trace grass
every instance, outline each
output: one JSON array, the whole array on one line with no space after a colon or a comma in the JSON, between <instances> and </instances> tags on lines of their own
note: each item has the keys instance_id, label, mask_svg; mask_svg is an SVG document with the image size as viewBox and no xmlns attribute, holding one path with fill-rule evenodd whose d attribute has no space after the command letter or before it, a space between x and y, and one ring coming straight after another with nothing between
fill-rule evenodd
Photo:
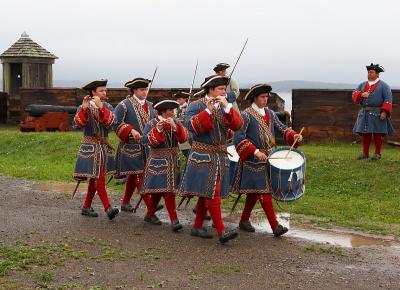
<instances>
[{"instance_id":1,"label":"grass","mask_svg":"<svg viewBox=\"0 0 400 290\"><path fill-rule=\"evenodd\" d=\"M400 187L397 180L400 167L400 157L399 148L385 147L383 151L383 158L377 162L368 160L356 161L355 157L360 153L360 145L353 145L340 143L319 144L321 145L310 144L299 147L305 154L307 159L306 182L306 194L302 199L292 203L281 203L277 210L287 211L291 213L291 219L300 222L309 221L317 225L328 226L336 225L381 234L388 234L400 237L400 205L398 201L400 197ZM81 138L81 132L73 132L61 133L57 132L33 133L22 133L13 128L0 128L0 174L21 178L59 182L74 182L72 174ZM223 206L230 209L234 198L225 200ZM118 141L114 133L110 137L112 145L116 148ZM242 208L244 197L237 208ZM118 191L123 187L117 187Z\"/></svg>"},{"instance_id":2,"label":"grass","mask_svg":"<svg viewBox=\"0 0 400 290\"><path fill-rule=\"evenodd\" d=\"M343 248L335 247L324 247L317 245L308 245L310 246L306 246L304 249L305 252L311 252L319 254L328 254L340 256L347 256L347 255Z\"/></svg>"},{"instance_id":3,"label":"grass","mask_svg":"<svg viewBox=\"0 0 400 290\"><path fill-rule=\"evenodd\" d=\"M20 281L12 279L18 277L17 273L22 273L26 279L25 283L29 284L41 289L44 288L55 289L55 286L58 282L55 276L59 269L69 265L79 263L81 270L89 276L97 276L96 270L92 266L92 261L102 264L123 261L131 261L135 258L138 263L149 262L153 264L154 262L164 263L171 253L166 249L159 247L152 247L138 248L134 251L130 251L107 243L100 239L91 239L64 237L63 239L56 242L44 240L36 242L28 242L16 241L8 243L0 242L0 289L18 289ZM83 288L78 284L70 282L67 284L57 286L57 289L62 289ZM164 288L166 283L163 281L151 284L157 288ZM141 272L141 280L144 280L144 274ZM105 289L103 288L94 288L98 286L93 286L92 289Z\"/></svg>"}]
</instances>

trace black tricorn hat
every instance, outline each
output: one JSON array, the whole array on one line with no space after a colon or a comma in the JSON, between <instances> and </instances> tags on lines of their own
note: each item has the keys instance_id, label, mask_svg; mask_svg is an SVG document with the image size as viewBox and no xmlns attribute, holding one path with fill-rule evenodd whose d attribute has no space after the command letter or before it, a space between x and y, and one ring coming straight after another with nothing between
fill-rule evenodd
<instances>
[{"instance_id":1,"label":"black tricorn hat","mask_svg":"<svg viewBox=\"0 0 400 290\"><path fill-rule=\"evenodd\" d=\"M189 98L190 94L186 92L178 92L173 95L173 96L175 99L182 98Z\"/></svg>"},{"instance_id":2,"label":"black tricorn hat","mask_svg":"<svg viewBox=\"0 0 400 290\"><path fill-rule=\"evenodd\" d=\"M146 88L148 87L151 82L151 80L143 78L136 78L132 80L125 83L125 87L133 89Z\"/></svg>"},{"instance_id":3,"label":"black tricorn hat","mask_svg":"<svg viewBox=\"0 0 400 290\"><path fill-rule=\"evenodd\" d=\"M380 65L379 64L375 64L371 63L371 64L366 66L367 70L375 70L377 73L384 72L384 68Z\"/></svg>"},{"instance_id":4,"label":"black tricorn hat","mask_svg":"<svg viewBox=\"0 0 400 290\"><path fill-rule=\"evenodd\" d=\"M169 99L164 99L158 102L153 106L154 108L155 109L159 111L164 110L170 109L174 109L179 107L179 103L177 101Z\"/></svg>"},{"instance_id":5,"label":"black tricorn hat","mask_svg":"<svg viewBox=\"0 0 400 290\"><path fill-rule=\"evenodd\" d=\"M268 93L269 93L272 91L272 87L268 84L257 84L249 89L249 90L243 98L243 100L245 100L249 99L251 103L252 102L254 98L261 94Z\"/></svg>"},{"instance_id":6,"label":"black tricorn hat","mask_svg":"<svg viewBox=\"0 0 400 290\"><path fill-rule=\"evenodd\" d=\"M82 88L84 90L85 90L89 91L94 90L98 87L105 86L107 85L107 79L101 79L97 80L91 81L85 84Z\"/></svg>"},{"instance_id":7,"label":"black tricorn hat","mask_svg":"<svg viewBox=\"0 0 400 290\"><path fill-rule=\"evenodd\" d=\"M230 67L230 65L226 63L220 63L216 65L215 66L213 69L215 72L223 71Z\"/></svg>"},{"instance_id":8,"label":"black tricorn hat","mask_svg":"<svg viewBox=\"0 0 400 290\"><path fill-rule=\"evenodd\" d=\"M229 78L225 76L213 75L208 77L207 77L203 83L201 84L201 88L205 89L207 88L211 88L223 85L225 86L228 84L229 80Z\"/></svg>"}]
</instances>

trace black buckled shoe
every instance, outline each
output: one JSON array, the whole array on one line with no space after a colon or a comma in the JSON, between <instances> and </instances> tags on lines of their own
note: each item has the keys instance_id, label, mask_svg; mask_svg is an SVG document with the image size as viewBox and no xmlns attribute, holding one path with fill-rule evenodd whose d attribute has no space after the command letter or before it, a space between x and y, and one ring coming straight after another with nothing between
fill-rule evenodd
<instances>
[{"instance_id":1,"label":"black buckled shoe","mask_svg":"<svg viewBox=\"0 0 400 290\"><path fill-rule=\"evenodd\" d=\"M283 226L280 224L278 224L278 225L274 231L273 232L274 236L277 237L278 237L288 232L288 228Z\"/></svg>"},{"instance_id":2,"label":"black buckled shoe","mask_svg":"<svg viewBox=\"0 0 400 290\"><path fill-rule=\"evenodd\" d=\"M234 231L229 231L223 230L223 231L219 238L220 243L223 244L237 237L238 236L238 232Z\"/></svg>"},{"instance_id":3,"label":"black buckled shoe","mask_svg":"<svg viewBox=\"0 0 400 290\"><path fill-rule=\"evenodd\" d=\"M144 221L154 225L161 225L162 223L156 215L150 216L146 215L144 218Z\"/></svg>"},{"instance_id":4,"label":"black buckled shoe","mask_svg":"<svg viewBox=\"0 0 400 290\"><path fill-rule=\"evenodd\" d=\"M364 160L369 158L370 157L364 154L362 154L360 155L355 159L360 160Z\"/></svg>"},{"instance_id":5,"label":"black buckled shoe","mask_svg":"<svg viewBox=\"0 0 400 290\"><path fill-rule=\"evenodd\" d=\"M210 239L214 237L209 233L207 231L204 227L203 227L196 229L197 228L192 228L191 231L191 236L200 237L200 238L209 239Z\"/></svg>"},{"instance_id":6,"label":"black buckled shoe","mask_svg":"<svg viewBox=\"0 0 400 290\"><path fill-rule=\"evenodd\" d=\"M125 203L127 204L121 205L121 211L128 212L133 212L134 210L133 206L129 203Z\"/></svg>"},{"instance_id":7,"label":"black buckled shoe","mask_svg":"<svg viewBox=\"0 0 400 290\"><path fill-rule=\"evenodd\" d=\"M379 154L374 154L372 158L370 159L376 161L381 159L381 155Z\"/></svg>"},{"instance_id":8,"label":"black buckled shoe","mask_svg":"<svg viewBox=\"0 0 400 290\"><path fill-rule=\"evenodd\" d=\"M183 228L182 223L181 225L178 219L177 219L173 221L171 225L172 231L177 232Z\"/></svg>"},{"instance_id":9,"label":"black buckled shoe","mask_svg":"<svg viewBox=\"0 0 400 290\"><path fill-rule=\"evenodd\" d=\"M114 219L118 214L119 213L119 209L114 207L112 207L107 210L107 215L109 219L110 220Z\"/></svg>"},{"instance_id":10,"label":"black buckled shoe","mask_svg":"<svg viewBox=\"0 0 400 290\"><path fill-rule=\"evenodd\" d=\"M89 217L98 217L98 215L94 210L93 208L82 208L81 210L81 214Z\"/></svg>"},{"instance_id":11,"label":"black buckled shoe","mask_svg":"<svg viewBox=\"0 0 400 290\"><path fill-rule=\"evenodd\" d=\"M240 229L247 232L255 232L255 229L250 222L251 221L240 221L239 224L239 229Z\"/></svg>"},{"instance_id":12,"label":"black buckled shoe","mask_svg":"<svg viewBox=\"0 0 400 290\"><path fill-rule=\"evenodd\" d=\"M206 213L205 220L211 220L211 216L207 214ZM196 215L197 209L194 207L192 210L195 215Z\"/></svg>"}]
</instances>

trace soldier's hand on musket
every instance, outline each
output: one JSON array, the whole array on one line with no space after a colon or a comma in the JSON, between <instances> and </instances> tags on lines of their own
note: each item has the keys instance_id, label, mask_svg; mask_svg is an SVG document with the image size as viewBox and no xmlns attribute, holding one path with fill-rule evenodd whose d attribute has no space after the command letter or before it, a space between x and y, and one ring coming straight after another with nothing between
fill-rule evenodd
<instances>
[{"instance_id":1,"label":"soldier's hand on musket","mask_svg":"<svg viewBox=\"0 0 400 290\"><path fill-rule=\"evenodd\" d=\"M224 108L227 107L228 103L226 96L219 96L217 97L216 98L216 99Z\"/></svg>"},{"instance_id":2,"label":"soldier's hand on musket","mask_svg":"<svg viewBox=\"0 0 400 290\"><path fill-rule=\"evenodd\" d=\"M259 160L266 161L268 159L267 155L260 151L258 151L255 155Z\"/></svg>"},{"instance_id":3,"label":"soldier's hand on musket","mask_svg":"<svg viewBox=\"0 0 400 290\"><path fill-rule=\"evenodd\" d=\"M368 98L370 93L368 92L363 92L362 94L361 92L361 97L364 98Z\"/></svg>"},{"instance_id":4,"label":"soldier's hand on musket","mask_svg":"<svg viewBox=\"0 0 400 290\"><path fill-rule=\"evenodd\" d=\"M103 107L103 104L101 100L98 96L93 96L93 100L96 106L100 109L104 108Z\"/></svg>"},{"instance_id":5,"label":"soldier's hand on musket","mask_svg":"<svg viewBox=\"0 0 400 290\"><path fill-rule=\"evenodd\" d=\"M89 104L90 96L88 95L84 97L82 103L82 107L85 109L89 108L90 102Z\"/></svg>"},{"instance_id":6,"label":"soldier's hand on musket","mask_svg":"<svg viewBox=\"0 0 400 290\"><path fill-rule=\"evenodd\" d=\"M302 142L303 138L303 136L299 134L295 134L294 137L295 141L296 139L298 143L299 141L299 143Z\"/></svg>"},{"instance_id":7,"label":"soldier's hand on musket","mask_svg":"<svg viewBox=\"0 0 400 290\"><path fill-rule=\"evenodd\" d=\"M141 137L140 133L134 129L132 129L131 132L132 138L136 140L140 139Z\"/></svg>"},{"instance_id":8,"label":"soldier's hand on musket","mask_svg":"<svg viewBox=\"0 0 400 290\"><path fill-rule=\"evenodd\" d=\"M380 114L380 119L383 120L387 117L387 113L384 111L383 110Z\"/></svg>"}]
</instances>

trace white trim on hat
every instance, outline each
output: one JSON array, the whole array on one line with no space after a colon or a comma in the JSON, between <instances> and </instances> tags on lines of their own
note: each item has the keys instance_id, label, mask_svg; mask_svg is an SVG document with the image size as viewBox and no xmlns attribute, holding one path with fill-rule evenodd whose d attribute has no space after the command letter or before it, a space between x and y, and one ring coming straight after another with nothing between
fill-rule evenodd
<instances>
[{"instance_id":1,"label":"white trim on hat","mask_svg":"<svg viewBox=\"0 0 400 290\"><path fill-rule=\"evenodd\" d=\"M158 109L156 108L162 104L167 103L173 103L177 105L179 108L179 103L177 101L171 100L165 100L161 101L157 103L153 106L154 109Z\"/></svg>"},{"instance_id":2,"label":"white trim on hat","mask_svg":"<svg viewBox=\"0 0 400 290\"><path fill-rule=\"evenodd\" d=\"M106 86L108 81L107 79L100 79L96 80L93 80L88 82L82 86L82 89L86 90L85 86L86 87L91 84L97 82L105 82L104 86Z\"/></svg>"},{"instance_id":3,"label":"white trim on hat","mask_svg":"<svg viewBox=\"0 0 400 290\"><path fill-rule=\"evenodd\" d=\"M151 81L144 79L136 79L138 80L133 80L131 81L126 83L125 86L126 87L128 87L138 82L148 83L147 84L149 85Z\"/></svg>"},{"instance_id":4,"label":"white trim on hat","mask_svg":"<svg viewBox=\"0 0 400 290\"><path fill-rule=\"evenodd\" d=\"M256 89L264 86L270 86L267 84L258 84L260 85L256 85L251 88L250 89L247 93L243 98L243 100L246 100L251 93Z\"/></svg>"},{"instance_id":5,"label":"white trim on hat","mask_svg":"<svg viewBox=\"0 0 400 290\"><path fill-rule=\"evenodd\" d=\"M221 78L230 79L226 76L221 76L217 75L211 78L207 81L201 85L201 88L203 88L208 84L214 80L217 79Z\"/></svg>"}]
</instances>

